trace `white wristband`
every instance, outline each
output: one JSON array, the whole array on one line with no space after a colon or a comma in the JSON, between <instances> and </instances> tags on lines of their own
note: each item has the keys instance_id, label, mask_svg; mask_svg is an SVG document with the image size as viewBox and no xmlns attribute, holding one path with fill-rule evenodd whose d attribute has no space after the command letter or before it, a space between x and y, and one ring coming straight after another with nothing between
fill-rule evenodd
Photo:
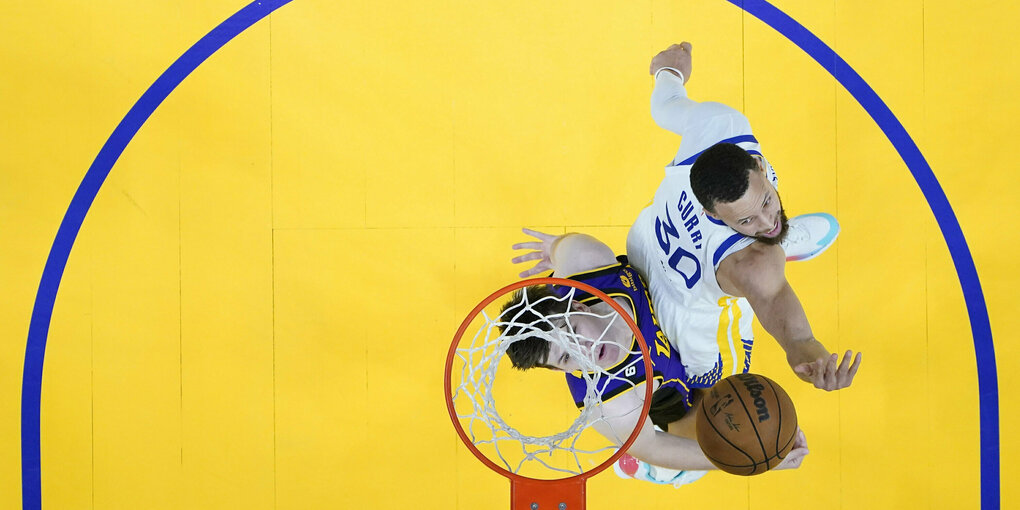
<instances>
[{"instance_id":1,"label":"white wristband","mask_svg":"<svg viewBox=\"0 0 1020 510\"><path fill-rule=\"evenodd\" d=\"M678 69L671 67L661 67L656 71L655 75L655 79L657 79L660 73L664 71L671 71L675 72L677 76L678 76L682 83L684 82L684 78L682 73Z\"/></svg>"}]
</instances>

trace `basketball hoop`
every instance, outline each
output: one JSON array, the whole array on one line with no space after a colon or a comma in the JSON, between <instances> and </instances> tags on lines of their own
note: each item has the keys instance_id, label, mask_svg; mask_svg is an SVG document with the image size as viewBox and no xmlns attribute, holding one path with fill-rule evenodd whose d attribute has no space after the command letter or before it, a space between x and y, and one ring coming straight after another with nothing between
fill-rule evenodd
<instances>
[{"instance_id":1,"label":"basketball hoop","mask_svg":"<svg viewBox=\"0 0 1020 510\"><path fill-rule=\"evenodd\" d=\"M448 412L459 436L471 452L486 466L509 479L511 483L511 510L583 510L585 506L585 484L587 480L610 466L619 459L636 439L649 412L653 390L652 377L653 369L648 347L637 325L620 304L598 289L577 281L558 278L535 278L514 283L501 288L479 303L462 322L452 341L445 366L444 387ZM582 376L589 385L580 414L565 432L537 437L521 433L507 423L496 409L492 394L497 372L506 376L507 368L500 372L498 367L508 346L525 334L503 334L512 330L508 325L556 343L573 355L583 358L576 345L540 331L536 325L515 322L522 314L505 317L487 312L486 308L515 290L538 285L548 285L559 298L567 305L568 310L556 318L570 324L570 314L593 316L592 312L574 312L569 309L570 302L585 292L612 306L613 313L600 316L610 322L603 334L612 327L612 321L623 320L633 333L639 351L631 347L624 359L631 360L626 369L629 376L643 360L644 376L643 401L635 427L618 447L619 438L608 446L588 448L584 435L600 421L609 423L599 407L602 402L600 384L605 388L608 380L621 379L614 372L624 370L618 365L608 370L599 368L589 359L575 375ZM463 338L470 326L482 322L471 340ZM587 456L610 453L615 452L602 462L588 460ZM552 475L548 478L526 476L520 473L530 470ZM568 392L561 380L559 388L550 388L550 392ZM567 458L566 466L556 465L552 459ZM523 308L538 303L529 303L525 292ZM627 383L636 388L641 381ZM488 454L482 452L479 446L487 448Z\"/></svg>"}]
</instances>

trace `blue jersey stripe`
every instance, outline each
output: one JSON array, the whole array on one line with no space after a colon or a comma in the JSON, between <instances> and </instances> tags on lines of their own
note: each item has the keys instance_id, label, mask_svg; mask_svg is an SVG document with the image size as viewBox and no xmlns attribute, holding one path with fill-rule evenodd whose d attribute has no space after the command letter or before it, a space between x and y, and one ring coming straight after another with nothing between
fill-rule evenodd
<instances>
[{"instance_id":1,"label":"blue jersey stripe","mask_svg":"<svg viewBox=\"0 0 1020 510\"><path fill-rule=\"evenodd\" d=\"M735 233L725 240L717 249L713 255L713 266L718 265L719 261L723 256L728 249L735 243L746 236L738 233Z\"/></svg>"}]
</instances>

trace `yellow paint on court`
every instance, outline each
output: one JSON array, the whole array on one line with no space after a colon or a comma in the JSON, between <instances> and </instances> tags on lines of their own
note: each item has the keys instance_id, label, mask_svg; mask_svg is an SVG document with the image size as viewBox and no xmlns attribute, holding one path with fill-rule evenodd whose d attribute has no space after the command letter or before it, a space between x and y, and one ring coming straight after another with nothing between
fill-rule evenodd
<instances>
[{"instance_id":1,"label":"yellow paint on court","mask_svg":"<svg viewBox=\"0 0 1020 510\"><path fill-rule=\"evenodd\" d=\"M681 39L695 44L691 97L728 103L747 113L768 158L777 168L788 213L832 212L844 228L836 246L817 260L787 266L817 336L830 348L863 350L864 364L852 389L826 395L795 380L779 348L759 330L752 368L781 382L794 398L812 452L801 469L746 479L714 474L679 490L600 475L589 483L588 508L765 508L979 508L978 397L974 352L964 301L946 245L916 183L879 129L833 78L786 39L723 0L653 0L649 2L336 2L295 0L224 47L174 91L128 146L91 208L64 273L48 341L43 385L41 440L44 509L508 508L508 484L474 459L458 441L444 409L441 372L450 337L464 314L488 293L516 278L509 245L522 239L519 227L591 233L623 251L627 229L653 191L679 139L653 125L648 112L652 54ZM25 339L42 268L69 199L104 141L144 89L189 46L246 2L234 0L163 2L69 2L45 0L9 5L0 24L0 141L0 285L0 508L21 508L20 405ZM1020 10L1016 3L927 1L890 2L783 0L775 4L831 45L876 89L919 145L953 204L977 265L995 336L1001 406L1003 509L1020 506L1018 414L1010 404L1020 378L1008 321L1016 317L1014 250L1020 245L1016 161L1009 139L1020 112L1013 29Z\"/></svg>"}]
</instances>

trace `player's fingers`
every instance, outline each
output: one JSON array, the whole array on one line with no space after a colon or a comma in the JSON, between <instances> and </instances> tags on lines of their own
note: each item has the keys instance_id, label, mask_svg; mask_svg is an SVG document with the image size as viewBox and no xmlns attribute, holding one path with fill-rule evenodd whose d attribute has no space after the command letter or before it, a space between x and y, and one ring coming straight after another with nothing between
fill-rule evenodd
<instances>
[{"instance_id":1,"label":"player's fingers","mask_svg":"<svg viewBox=\"0 0 1020 510\"><path fill-rule=\"evenodd\" d=\"M793 446L794 449L799 448L805 448L807 445L805 436L802 430L798 428L794 441Z\"/></svg>"},{"instance_id":2,"label":"player's fingers","mask_svg":"<svg viewBox=\"0 0 1020 510\"><path fill-rule=\"evenodd\" d=\"M543 244L542 242L522 242L524 243L519 243L512 245L512 249L516 250L525 249L535 250L539 251L542 250Z\"/></svg>"},{"instance_id":3,"label":"player's fingers","mask_svg":"<svg viewBox=\"0 0 1020 510\"><path fill-rule=\"evenodd\" d=\"M849 376L852 380L855 376L861 363L862 357L862 353L858 352L855 357L855 359L849 370Z\"/></svg>"},{"instance_id":4,"label":"player's fingers","mask_svg":"<svg viewBox=\"0 0 1020 510\"><path fill-rule=\"evenodd\" d=\"M860 364L861 358L860 352L858 353L854 360L853 364L842 374L841 379L841 388L844 388L850 386L856 374Z\"/></svg>"},{"instance_id":5,"label":"player's fingers","mask_svg":"<svg viewBox=\"0 0 1020 510\"><path fill-rule=\"evenodd\" d=\"M831 387L834 376L834 367L830 366L831 357L829 358L823 358L816 361L816 387L827 391L831 391Z\"/></svg>"},{"instance_id":6,"label":"player's fingers","mask_svg":"<svg viewBox=\"0 0 1020 510\"><path fill-rule=\"evenodd\" d=\"M824 378L826 359L821 359L815 361L811 363L811 376L815 378L816 384L824 384Z\"/></svg>"},{"instance_id":7,"label":"player's fingers","mask_svg":"<svg viewBox=\"0 0 1020 510\"><path fill-rule=\"evenodd\" d=\"M827 380L830 389L834 389L838 382L838 365L839 359L837 353L832 353L829 358L826 365L826 370Z\"/></svg>"},{"instance_id":8,"label":"player's fingers","mask_svg":"<svg viewBox=\"0 0 1020 510\"><path fill-rule=\"evenodd\" d=\"M843 374L847 373L849 369L853 355L852 351L847 350L844 355L837 369L838 373Z\"/></svg>"},{"instance_id":9,"label":"player's fingers","mask_svg":"<svg viewBox=\"0 0 1020 510\"><path fill-rule=\"evenodd\" d=\"M528 235L535 237L544 241L554 239L556 236L549 234L530 229L526 228L522 228L522 232Z\"/></svg>"},{"instance_id":10,"label":"player's fingers","mask_svg":"<svg viewBox=\"0 0 1020 510\"><path fill-rule=\"evenodd\" d=\"M794 469L800 466L804 456L806 455L806 451L803 449L794 448L787 453L783 461L785 465L789 468Z\"/></svg>"},{"instance_id":11,"label":"player's fingers","mask_svg":"<svg viewBox=\"0 0 1020 510\"><path fill-rule=\"evenodd\" d=\"M545 267L540 263L532 268L519 274L521 278L527 278L544 271Z\"/></svg>"},{"instance_id":12,"label":"player's fingers","mask_svg":"<svg viewBox=\"0 0 1020 510\"><path fill-rule=\"evenodd\" d=\"M811 452L806 448L800 448L791 451L789 455L796 455L796 460L797 466L800 466L806 456Z\"/></svg>"},{"instance_id":13,"label":"player's fingers","mask_svg":"<svg viewBox=\"0 0 1020 510\"><path fill-rule=\"evenodd\" d=\"M533 260L542 259L542 252L531 252L526 254L515 257L511 259L513 263L519 263L528 261Z\"/></svg>"},{"instance_id":14,"label":"player's fingers","mask_svg":"<svg viewBox=\"0 0 1020 510\"><path fill-rule=\"evenodd\" d=\"M841 389L847 387L851 384L853 376L851 375L849 371L853 357L852 351L848 350L844 354L842 361L839 366L837 372L837 389Z\"/></svg>"},{"instance_id":15,"label":"player's fingers","mask_svg":"<svg viewBox=\"0 0 1020 510\"><path fill-rule=\"evenodd\" d=\"M784 469L795 469L800 466L805 456L810 452L805 448L795 448L789 451L781 463L778 467Z\"/></svg>"}]
</instances>

